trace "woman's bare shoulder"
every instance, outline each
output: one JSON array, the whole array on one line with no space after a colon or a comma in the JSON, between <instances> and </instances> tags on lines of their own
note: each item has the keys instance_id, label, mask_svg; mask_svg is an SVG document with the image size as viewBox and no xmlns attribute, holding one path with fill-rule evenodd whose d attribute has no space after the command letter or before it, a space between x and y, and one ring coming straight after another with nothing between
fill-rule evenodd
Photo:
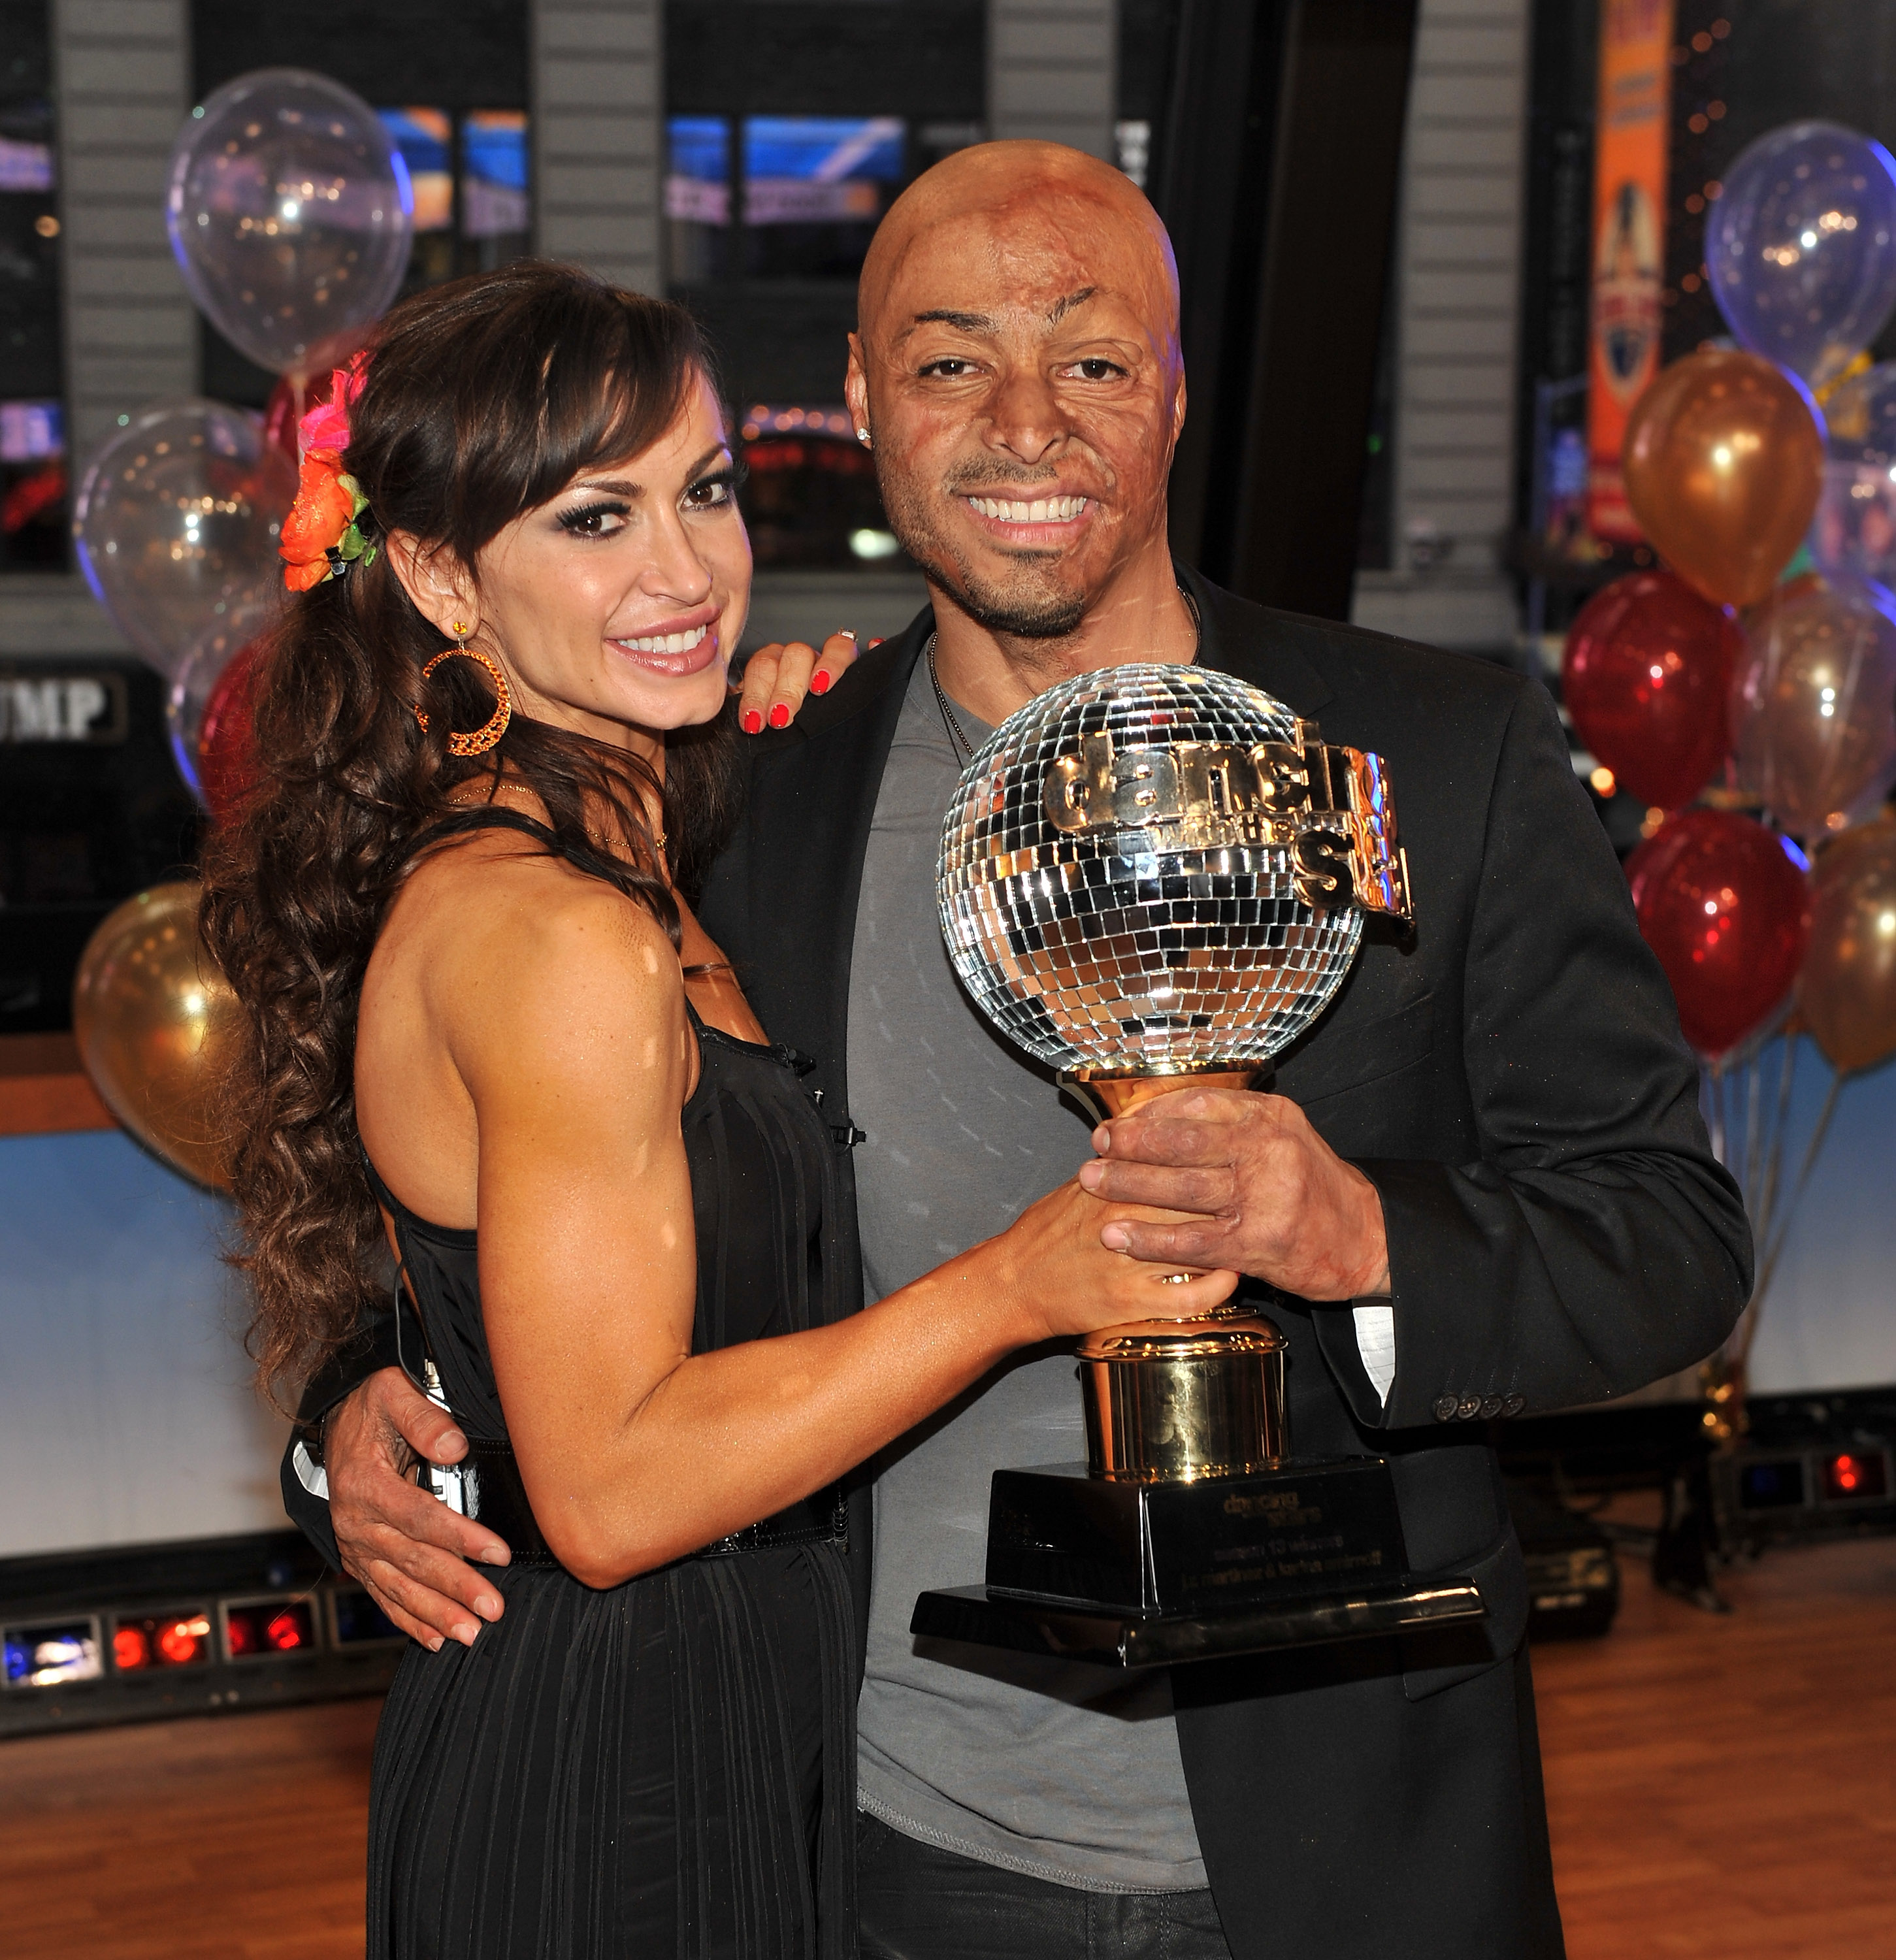
<instances>
[{"instance_id":1,"label":"woman's bare shoulder","mask_svg":"<svg viewBox=\"0 0 1896 1960\"><path fill-rule=\"evenodd\" d=\"M683 983L678 957L664 928L643 905L515 832L479 832L431 853L410 877L390 912L377 958L413 971L436 1008L459 1020L464 1012L529 1000L548 1010L567 1010L603 990L616 1001L621 1017L682 1017Z\"/></svg>"}]
</instances>

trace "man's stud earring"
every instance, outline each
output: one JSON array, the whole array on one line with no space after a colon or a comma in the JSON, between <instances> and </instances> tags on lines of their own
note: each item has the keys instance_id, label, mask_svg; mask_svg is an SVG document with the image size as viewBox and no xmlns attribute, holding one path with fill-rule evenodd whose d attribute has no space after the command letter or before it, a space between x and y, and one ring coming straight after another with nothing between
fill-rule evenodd
<instances>
[{"instance_id":1,"label":"man's stud earring","mask_svg":"<svg viewBox=\"0 0 1896 1960\"><path fill-rule=\"evenodd\" d=\"M866 446L869 445L870 434L869 428L866 426L859 426L856 431L858 441Z\"/></svg>"}]
</instances>

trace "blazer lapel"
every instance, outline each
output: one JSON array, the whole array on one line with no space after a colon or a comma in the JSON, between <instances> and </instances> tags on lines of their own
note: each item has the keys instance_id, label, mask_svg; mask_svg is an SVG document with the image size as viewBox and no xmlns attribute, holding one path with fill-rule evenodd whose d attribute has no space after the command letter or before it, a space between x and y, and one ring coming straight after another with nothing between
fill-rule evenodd
<instances>
[{"instance_id":1,"label":"blazer lapel","mask_svg":"<svg viewBox=\"0 0 1896 1960\"><path fill-rule=\"evenodd\" d=\"M1315 718L1318 710L1332 697L1332 690L1297 644L1306 622L1252 604L1210 583L1194 569L1175 562L1175 574L1197 609L1201 627L1198 664L1228 673L1264 689L1300 714Z\"/></svg>"},{"instance_id":2,"label":"blazer lapel","mask_svg":"<svg viewBox=\"0 0 1896 1960\"><path fill-rule=\"evenodd\" d=\"M926 608L902 635L865 654L834 692L807 702L796 722L782 733L740 739L757 746L750 762L747 803L739 832L709 875L699 911L707 928L736 966L744 990L770 1036L812 1056L834 1121L847 1112L847 1020L855 920L861 876L879 790L912 671L934 625Z\"/></svg>"}]
</instances>

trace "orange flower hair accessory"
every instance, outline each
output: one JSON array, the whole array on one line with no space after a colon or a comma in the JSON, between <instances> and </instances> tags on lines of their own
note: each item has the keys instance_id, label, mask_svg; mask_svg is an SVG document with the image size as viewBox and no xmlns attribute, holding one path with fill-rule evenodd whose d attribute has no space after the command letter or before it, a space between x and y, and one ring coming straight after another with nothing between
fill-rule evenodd
<instances>
[{"instance_id":1,"label":"orange flower hair accessory","mask_svg":"<svg viewBox=\"0 0 1896 1960\"><path fill-rule=\"evenodd\" d=\"M281 530L279 555L287 565L284 582L291 590L302 591L346 571L352 563L372 564L377 550L364 534L360 522L369 504L357 481L341 467L349 438L348 411L364 386L366 354L358 354L346 368L332 371L330 399L309 410L299 423L299 444L302 455L297 495Z\"/></svg>"}]
</instances>

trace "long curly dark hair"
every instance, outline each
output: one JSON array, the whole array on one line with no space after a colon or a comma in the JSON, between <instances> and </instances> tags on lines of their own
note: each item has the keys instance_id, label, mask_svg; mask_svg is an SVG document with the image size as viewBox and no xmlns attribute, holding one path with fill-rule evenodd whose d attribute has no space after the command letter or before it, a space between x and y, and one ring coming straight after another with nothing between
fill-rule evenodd
<instances>
[{"instance_id":1,"label":"long curly dark hair","mask_svg":"<svg viewBox=\"0 0 1896 1960\"><path fill-rule=\"evenodd\" d=\"M515 713L497 748L476 759L449 756L447 733L482 727L495 702L476 662L447 660L424 686L423 667L450 644L412 604L383 552L295 597L259 661L252 686L256 784L211 834L203 854L201 930L248 1013L252 1036L230 1084L233 1187L241 1211L241 1251L256 1299L249 1343L261 1386L273 1396L309 1375L344 1341L387 1262L380 1216L364 1176L352 1089L357 1017L364 971L389 906L418 858L480 822L504 822L619 888L679 937L679 912L663 871L689 897L730 825L730 719L668 735L661 799L669 861L662 869L639 792L658 788L638 759ZM694 322L680 307L616 289L578 269L530 262L428 290L393 309L376 334L342 463L367 497L372 539L398 530L451 552L479 578L479 553L511 521L552 498L581 470L638 454L664 432L710 361ZM549 822L450 801L451 791L503 773L538 794Z\"/></svg>"}]
</instances>

